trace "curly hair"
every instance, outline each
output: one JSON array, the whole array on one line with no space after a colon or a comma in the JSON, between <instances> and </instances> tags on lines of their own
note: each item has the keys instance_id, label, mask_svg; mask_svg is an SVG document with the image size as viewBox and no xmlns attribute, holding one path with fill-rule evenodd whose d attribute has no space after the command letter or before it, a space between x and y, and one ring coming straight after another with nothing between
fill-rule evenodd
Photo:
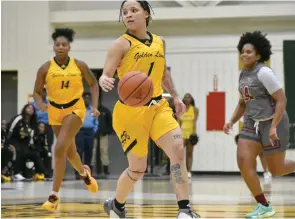
<instances>
[{"instance_id":1,"label":"curly hair","mask_svg":"<svg viewBox=\"0 0 295 219\"><path fill-rule=\"evenodd\" d=\"M247 32L243 34L240 38L240 40L237 47L239 52L241 53L243 48L245 44L252 44L255 48L256 51L261 57L259 61L260 62L265 62L269 60L272 53L271 51L271 47L272 47L270 42L266 37L267 34L263 34L259 31L255 31L253 32Z\"/></svg>"},{"instance_id":2,"label":"curly hair","mask_svg":"<svg viewBox=\"0 0 295 219\"><path fill-rule=\"evenodd\" d=\"M148 12L149 16L149 17L146 18L146 27L148 27L149 23L150 22L152 18L151 16L151 12L153 12L154 14L154 12L151 6L148 1L137 1L140 5L144 11ZM122 15L123 7L127 0L124 0L121 4L119 18L119 22L122 21Z\"/></svg>"},{"instance_id":3,"label":"curly hair","mask_svg":"<svg viewBox=\"0 0 295 219\"><path fill-rule=\"evenodd\" d=\"M55 30L52 34L52 38L54 42L58 37L62 37L61 36L66 38L70 43L73 42L74 38L75 32L73 29L69 28L55 28Z\"/></svg>"}]
</instances>

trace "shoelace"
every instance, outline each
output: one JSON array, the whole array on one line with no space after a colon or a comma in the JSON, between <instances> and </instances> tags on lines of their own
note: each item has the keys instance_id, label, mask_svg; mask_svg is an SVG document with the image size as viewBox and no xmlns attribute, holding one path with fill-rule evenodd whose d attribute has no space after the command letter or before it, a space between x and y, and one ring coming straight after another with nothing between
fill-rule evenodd
<instances>
[{"instance_id":1,"label":"shoelace","mask_svg":"<svg viewBox=\"0 0 295 219\"><path fill-rule=\"evenodd\" d=\"M190 209L189 212L190 215L194 218L200 218L202 217Z\"/></svg>"}]
</instances>

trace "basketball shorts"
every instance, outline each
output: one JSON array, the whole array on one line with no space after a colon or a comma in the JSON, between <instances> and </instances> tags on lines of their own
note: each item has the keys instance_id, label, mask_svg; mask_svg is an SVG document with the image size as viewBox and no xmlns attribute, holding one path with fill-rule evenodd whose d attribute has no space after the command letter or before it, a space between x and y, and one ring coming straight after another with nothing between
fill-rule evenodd
<instances>
[{"instance_id":1,"label":"basketball shorts","mask_svg":"<svg viewBox=\"0 0 295 219\"><path fill-rule=\"evenodd\" d=\"M139 157L145 157L148 153L148 149L149 137L155 142L162 136L172 130L173 130L180 126L173 116L173 113L166 99L161 99L155 105L139 107L131 107L124 104L119 101L115 104L113 115L113 127L115 131L121 142L125 155L129 152L131 152Z\"/></svg>"},{"instance_id":2,"label":"basketball shorts","mask_svg":"<svg viewBox=\"0 0 295 219\"><path fill-rule=\"evenodd\" d=\"M48 108L48 112L49 124L51 125L55 125L59 126L62 125L64 118L68 116L69 115L74 114L78 116L81 120L83 125L85 119L86 113L86 109L85 104L83 98L78 98L80 99L75 99L72 101L68 103L64 104L58 104L54 102L50 101L49 100Z\"/></svg>"},{"instance_id":3,"label":"basketball shorts","mask_svg":"<svg viewBox=\"0 0 295 219\"><path fill-rule=\"evenodd\" d=\"M289 147L289 140L290 136L289 131L289 119L287 113L284 113L284 115L277 127L277 133L279 140L273 143L275 144L273 145L272 146L269 140L269 133L272 122L272 119L265 121L261 121L255 125L255 121L247 117L244 120L244 124L241 132L239 136L239 138L241 138L253 140L258 142L262 144L264 154L267 155L275 154L276 153L286 151Z\"/></svg>"}]
</instances>

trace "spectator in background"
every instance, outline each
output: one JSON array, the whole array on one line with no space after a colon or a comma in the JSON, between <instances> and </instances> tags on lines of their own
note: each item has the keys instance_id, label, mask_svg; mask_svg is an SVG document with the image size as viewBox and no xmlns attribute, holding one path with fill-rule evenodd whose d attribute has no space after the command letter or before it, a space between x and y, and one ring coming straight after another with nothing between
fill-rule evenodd
<instances>
[{"instance_id":1,"label":"spectator in background","mask_svg":"<svg viewBox=\"0 0 295 219\"><path fill-rule=\"evenodd\" d=\"M7 169L6 166L7 166L9 161L12 160L13 156L13 149L15 148L9 147L11 148L5 147L4 147L6 135L7 133L7 124L6 120L2 120L1 123L1 180L5 182L10 182L11 180L11 179L7 173Z\"/></svg>"},{"instance_id":2,"label":"spectator in background","mask_svg":"<svg viewBox=\"0 0 295 219\"><path fill-rule=\"evenodd\" d=\"M86 108L86 114L84 123L82 128L81 128L76 136L76 142L78 154L79 154L81 159L84 164L90 166L92 172L93 167L91 166L91 162L92 158L94 141L95 135L98 129L98 119L92 116L91 113L92 106L91 105L91 93L89 92L84 92L83 97ZM75 170L76 179L80 179L80 174L76 171Z\"/></svg>"},{"instance_id":3,"label":"spectator in background","mask_svg":"<svg viewBox=\"0 0 295 219\"><path fill-rule=\"evenodd\" d=\"M45 172L45 178L52 178L52 159L51 148L48 144L46 130L46 124L42 122L41 121L38 125L38 130L35 132L33 142L33 150L39 153L46 171Z\"/></svg>"},{"instance_id":4,"label":"spectator in background","mask_svg":"<svg viewBox=\"0 0 295 219\"><path fill-rule=\"evenodd\" d=\"M30 159L34 162L36 170L36 174L35 179L42 179L42 174L44 180L44 174L45 170L40 157L38 153L30 150L29 147L30 141L32 140L37 124L36 113L33 106L30 104L26 104L23 108L20 114L14 117L10 122L7 129L8 130L4 146L10 150L15 151L14 173L13 177L12 177L14 181L20 181L25 179L21 173L24 169L26 159Z\"/></svg>"},{"instance_id":5,"label":"spectator in background","mask_svg":"<svg viewBox=\"0 0 295 219\"><path fill-rule=\"evenodd\" d=\"M34 101L33 105L37 114L37 122L41 122L45 124L45 132L47 136L47 141L50 148L51 148L52 144L53 146L54 135L53 131L50 125L49 124L48 116L48 112L47 110L43 112L40 111L36 103ZM42 98L45 104L48 105L47 92L45 88L43 88Z\"/></svg>"},{"instance_id":6,"label":"spectator in background","mask_svg":"<svg viewBox=\"0 0 295 219\"><path fill-rule=\"evenodd\" d=\"M105 175L109 175L109 167L108 169L109 164L108 145L108 136L112 134L113 133L112 120L112 114L110 110L102 105L100 105L99 110L101 114L100 115L99 119L100 123L99 127L100 141L100 150L101 160L103 167L103 171Z\"/></svg>"},{"instance_id":7,"label":"spectator in background","mask_svg":"<svg viewBox=\"0 0 295 219\"><path fill-rule=\"evenodd\" d=\"M7 131L7 121L6 120L2 120L1 123L1 147L4 146L5 138Z\"/></svg>"},{"instance_id":8,"label":"spectator in background","mask_svg":"<svg viewBox=\"0 0 295 219\"><path fill-rule=\"evenodd\" d=\"M184 140L184 145L186 148L186 156L188 173L188 177L191 178L191 170L193 162L193 153L194 145L196 145L198 141L197 131L196 128L196 124L198 117L199 111L197 107L195 107L195 103L194 99L191 94L187 93L183 98L183 102L186 106L186 111L180 118L180 126L182 131L182 135Z\"/></svg>"}]
</instances>

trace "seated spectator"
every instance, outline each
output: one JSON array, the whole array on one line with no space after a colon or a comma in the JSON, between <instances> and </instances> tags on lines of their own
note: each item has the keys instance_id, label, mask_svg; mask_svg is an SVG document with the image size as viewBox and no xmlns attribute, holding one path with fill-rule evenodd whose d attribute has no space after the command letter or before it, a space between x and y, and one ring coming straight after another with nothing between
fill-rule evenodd
<instances>
[{"instance_id":1,"label":"seated spectator","mask_svg":"<svg viewBox=\"0 0 295 219\"><path fill-rule=\"evenodd\" d=\"M32 103L35 109L37 116L37 122L39 123L41 122L45 124L45 134L46 132L48 147L49 145L50 149L53 144L54 139L54 135L52 127L49 124L48 115L48 111L41 112L38 107L36 103L34 102ZM46 105L48 104L47 93L46 89L44 87L43 89L42 98L44 102Z\"/></svg>"},{"instance_id":2,"label":"seated spectator","mask_svg":"<svg viewBox=\"0 0 295 219\"><path fill-rule=\"evenodd\" d=\"M14 148L12 147L9 148L5 147L4 147L7 130L7 124L6 120L2 120L1 125L1 181L8 182L12 181L11 180L10 176L9 178L9 173L8 168L7 166L10 160L12 160L13 156L13 152Z\"/></svg>"},{"instance_id":3,"label":"seated spectator","mask_svg":"<svg viewBox=\"0 0 295 219\"><path fill-rule=\"evenodd\" d=\"M14 173L13 177L12 177L14 181L20 181L25 179L21 172L25 173L25 169L24 169L27 158L34 162L37 175L38 178L40 174L44 174L45 170L42 162L38 152L31 151L29 148L29 144L34 134L34 130L36 130L37 123L36 120L36 112L31 104L26 104L23 108L21 113L13 118L8 125L7 130L8 130L4 146L11 150L15 151L14 158Z\"/></svg>"},{"instance_id":4,"label":"seated spectator","mask_svg":"<svg viewBox=\"0 0 295 219\"><path fill-rule=\"evenodd\" d=\"M35 132L33 140L32 150L38 152L43 162L43 164L45 168L45 178L51 178L52 176L52 159L51 148L48 144L47 137L46 128L46 124L45 124L42 122L40 122L38 126L38 130Z\"/></svg>"}]
</instances>

